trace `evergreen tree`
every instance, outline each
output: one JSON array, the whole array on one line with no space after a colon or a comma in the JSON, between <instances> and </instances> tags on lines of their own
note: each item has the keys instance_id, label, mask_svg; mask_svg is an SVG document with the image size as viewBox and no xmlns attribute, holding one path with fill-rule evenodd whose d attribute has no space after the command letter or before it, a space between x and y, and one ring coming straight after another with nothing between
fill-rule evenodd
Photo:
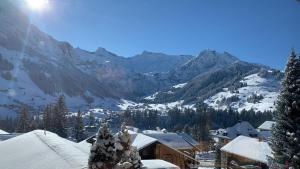
<instances>
[{"instance_id":1,"label":"evergreen tree","mask_svg":"<svg viewBox=\"0 0 300 169\"><path fill-rule=\"evenodd\" d=\"M139 169L142 168L143 164L141 162L141 158L139 154L138 149L135 147L131 147L131 161L133 166L131 166L135 169Z\"/></svg>"},{"instance_id":2,"label":"evergreen tree","mask_svg":"<svg viewBox=\"0 0 300 169\"><path fill-rule=\"evenodd\" d=\"M24 133L30 131L30 126L28 114L28 111L27 106L26 108L25 106L21 108L21 111L19 115L18 122L17 132L22 133Z\"/></svg>"},{"instance_id":3,"label":"evergreen tree","mask_svg":"<svg viewBox=\"0 0 300 169\"><path fill-rule=\"evenodd\" d=\"M276 122L272 132L271 145L273 152L274 157L274 161L280 165L288 167L292 167L296 169L300 169L300 62L293 50L289 59L285 71L285 77L282 83L282 88L277 104L277 110L274 117Z\"/></svg>"},{"instance_id":4,"label":"evergreen tree","mask_svg":"<svg viewBox=\"0 0 300 169\"><path fill-rule=\"evenodd\" d=\"M52 116L52 112L51 105L47 105L45 108L45 109L43 113L43 117L44 129L49 131L53 131L53 124L52 126L53 121Z\"/></svg>"},{"instance_id":5,"label":"evergreen tree","mask_svg":"<svg viewBox=\"0 0 300 169\"><path fill-rule=\"evenodd\" d=\"M18 124L18 119L16 119L10 116L6 116L6 118L4 119L0 119L0 128L3 129L8 132L14 132L16 131L16 127Z\"/></svg>"},{"instance_id":6,"label":"evergreen tree","mask_svg":"<svg viewBox=\"0 0 300 169\"><path fill-rule=\"evenodd\" d=\"M66 128L67 121L66 114L67 116L67 111L68 111L65 103L65 99L63 95L61 95L58 99L58 100L54 108L53 107L53 112L54 132L60 136L66 138L67 136L67 126Z\"/></svg>"},{"instance_id":7,"label":"evergreen tree","mask_svg":"<svg viewBox=\"0 0 300 169\"><path fill-rule=\"evenodd\" d=\"M101 123L97 136L96 142L92 145L90 152L89 160L88 163L89 169L103 169L112 168L115 162L114 161L115 148L114 145L114 138L106 123Z\"/></svg>"},{"instance_id":8,"label":"evergreen tree","mask_svg":"<svg viewBox=\"0 0 300 169\"><path fill-rule=\"evenodd\" d=\"M90 111L89 114L89 126L94 126L95 124L95 118L92 111Z\"/></svg>"},{"instance_id":9,"label":"evergreen tree","mask_svg":"<svg viewBox=\"0 0 300 169\"><path fill-rule=\"evenodd\" d=\"M186 124L183 129L183 132L187 134L190 134L191 133L191 129L188 124Z\"/></svg>"},{"instance_id":10,"label":"evergreen tree","mask_svg":"<svg viewBox=\"0 0 300 169\"><path fill-rule=\"evenodd\" d=\"M132 167L130 156L130 135L127 130L124 122L121 127L121 131L120 131L116 134L115 141L116 155L118 163L117 163L115 168L128 168Z\"/></svg>"},{"instance_id":11,"label":"evergreen tree","mask_svg":"<svg viewBox=\"0 0 300 169\"><path fill-rule=\"evenodd\" d=\"M217 142L217 145L214 147L216 152L215 157L215 161L214 168L217 169L221 169L221 149L220 151L221 147Z\"/></svg>"},{"instance_id":12,"label":"evergreen tree","mask_svg":"<svg viewBox=\"0 0 300 169\"><path fill-rule=\"evenodd\" d=\"M114 168L117 169L138 169L142 168L141 158L139 155L138 150L130 145L130 135L127 130L124 122L121 127L121 131L116 134L115 138L116 158L117 162Z\"/></svg>"},{"instance_id":13,"label":"evergreen tree","mask_svg":"<svg viewBox=\"0 0 300 169\"><path fill-rule=\"evenodd\" d=\"M77 113L77 115L75 119L74 129L74 133L76 141L79 142L83 140L85 135L84 130L84 126L81 111L80 113L80 109Z\"/></svg>"}]
</instances>

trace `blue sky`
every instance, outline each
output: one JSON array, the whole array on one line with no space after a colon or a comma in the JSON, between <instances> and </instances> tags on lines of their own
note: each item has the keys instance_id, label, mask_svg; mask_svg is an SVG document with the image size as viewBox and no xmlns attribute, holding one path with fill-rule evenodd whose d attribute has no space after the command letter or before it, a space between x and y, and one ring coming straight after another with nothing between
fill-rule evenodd
<instances>
[{"instance_id":1,"label":"blue sky","mask_svg":"<svg viewBox=\"0 0 300 169\"><path fill-rule=\"evenodd\" d=\"M93 52L98 46L103 47L110 51L122 56L129 57L140 53L145 50L170 54L189 54L196 55L201 51L205 49L213 49L221 52L226 51L233 54L243 60L268 65L276 68L283 69L291 47L295 48L297 52L300 52L300 3L295 0L49 0L49 9L41 12L31 12L33 23L45 32L51 35L58 40L67 41L75 47L79 47Z\"/></svg>"}]
</instances>

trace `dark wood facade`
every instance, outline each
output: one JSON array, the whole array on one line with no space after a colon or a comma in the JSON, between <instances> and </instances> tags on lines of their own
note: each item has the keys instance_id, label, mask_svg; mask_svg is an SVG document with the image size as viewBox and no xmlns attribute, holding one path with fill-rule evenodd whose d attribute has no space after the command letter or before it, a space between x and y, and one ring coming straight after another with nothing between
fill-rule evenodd
<instances>
[{"instance_id":1,"label":"dark wood facade","mask_svg":"<svg viewBox=\"0 0 300 169\"><path fill-rule=\"evenodd\" d=\"M193 159L194 155L194 150L190 149L179 149L179 150L171 148L165 145L158 142L156 142L138 151L142 159L161 159L169 162L178 166L182 169L184 169L188 168L188 165L191 164L196 164L197 162ZM192 156L190 156L186 154L190 154Z\"/></svg>"},{"instance_id":2,"label":"dark wood facade","mask_svg":"<svg viewBox=\"0 0 300 169\"><path fill-rule=\"evenodd\" d=\"M243 168L238 166L248 166L246 165L258 166L254 169L268 169L268 168L267 164L247 158L234 154L221 151L221 164L222 168L230 168L237 169L241 169Z\"/></svg>"}]
</instances>

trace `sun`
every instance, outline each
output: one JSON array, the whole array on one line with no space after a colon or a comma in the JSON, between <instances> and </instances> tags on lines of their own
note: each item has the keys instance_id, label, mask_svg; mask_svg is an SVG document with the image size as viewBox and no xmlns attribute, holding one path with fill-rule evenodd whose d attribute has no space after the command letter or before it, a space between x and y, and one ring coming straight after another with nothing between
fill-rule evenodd
<instances>
[{"instance_id":1,"label":"sun","mask_svg":"<svg viewBox=\"0 0 300 169\"><path fill-rule=\"evenodd\" d=\"M25 0L30 8L30 9L35 10L42 10L46 8L49 2L48 0Z\"/></svg>"}]
</instances>

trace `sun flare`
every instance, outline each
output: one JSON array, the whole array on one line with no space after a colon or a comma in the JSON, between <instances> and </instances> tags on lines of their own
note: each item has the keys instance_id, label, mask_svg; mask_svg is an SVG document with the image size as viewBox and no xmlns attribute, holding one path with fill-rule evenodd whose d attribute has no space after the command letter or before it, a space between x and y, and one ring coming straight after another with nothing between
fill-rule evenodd
<instances>
[{"instance_id":1,"label":"sun flare","mask_svg":"<svg viewBox=\"0 0 300 169\"><path fill-rule=\"evenodd\" d=\"M27 3L30 8L30 9L35 10L42 10L46 8L49 2L48 0L26 0Z\"/></svg>"}]
</instances>

